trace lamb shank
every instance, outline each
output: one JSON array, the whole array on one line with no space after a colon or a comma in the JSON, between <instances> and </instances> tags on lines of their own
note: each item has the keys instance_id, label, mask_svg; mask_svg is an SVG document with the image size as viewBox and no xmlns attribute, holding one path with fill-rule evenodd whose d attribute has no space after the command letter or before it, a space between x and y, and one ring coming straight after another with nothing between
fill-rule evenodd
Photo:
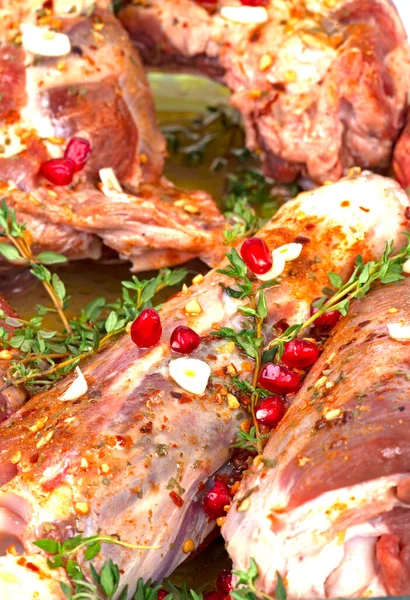
<instances>
[{"instance_id":1,"label":"lamb shank","mask_svg":"<svg viewBox=\"0 0 410 600\"><path fill-rule=\"evenodd\" d=\"M204 496L215 476L227 482L233 469L231 445L248 413L238 402L232 404L232 371L245 379L250 377L249 360L245 354L210 333L217 325L241 329L243 316L238 310L238 301L228 296L222 287L231 283L230 279L214 270L203 281L165 303L160 312L163 333L159 343L151 349L139 349L127 333L83 364L81 369L89 388L77 398L65 401L63 396L76 376L70 375L45 392L31 398L25 406L0 426L1 533L5 547L12 533L25 550L24 556L7 555L0 560L0 570L11 569L20 575L12 581L0 578L1 596L16 594L23 600L25 591L25 564L38 549L31 544L36 539L51 536L61 541L80 532L87 536L98 532L118 536L122 541L161 548L140 551L104 544L96 562L111 558L120 566L122 585L129 584L130 592L138 577L160 580L171 572L193 549L198 547L215 524L201 507ZM260 235L271 249L302 238L303 247L300 257L288 264L278 284L265 291L269 313L264 332L269 342L274 323L284 318L291 324L306 318L312 301L327 283L328 271L335 270L345 278L349 276L358 252L367 260L380 257L386 238L401 247L407 223L405 213L407 198L396 182L366 172L301 195L283 206L274 218L261 230ZM201 337L201 343L190 355L189 380L194 366L208 373L203 390L189 391L175 375L176 361L182 357L170 349L169 339L176 326L189 326ZM55 589L54 579L42 579L43 584ZM18 523L11 533L9 523Z\"/></svg>"},{"instance_id":2,"label":"lamb shank","mask_svg":"<svg viewBox=\"0 0 410 600\"><path fill-rule=\"evenodd\" d=\"M176 264L197 256L204 256L211 265L223 256L222 236L224 221L214 201L204 192L178 190L162 176L165 153L165 141L157 126L152 95L138 54L131 45L126 33L110 11L96 8L85 14L57 14L49 10L33 12L31 4L21 3L21 21L5 20L0 31L3 42L0 51L0 171L1 191L9 204L15 207L19 219L27 223L36 246L62 252L70 258L100 257L101 241L132 262L133 270L138 271ZM91 154L81 171L74 174L71 183L61 179L61 170L68 162L62 155L72 138L83 140L91 147ZM113 171L116 177L113 184L101 185L100 172ZM43 167L51 160L55 178L47 181Z\"/></svg>"},{"instance_id":3,"label":"lamb shank","mask_svg":"<svg viewBox=\"0 0 410 600\"><path fill-rule=\"evenodd\" d=\"M248 147L261 153L267 173L280 181L288 182L302 176L319 183L340 178L345 168L357 165L369 168L387 168L390 163L393 145L403 125L409 87L409 49L404 28L396 11L390 0L337 0L333 2L302 0L256 2L184 0L150 0L150 2L132 2L119 13L119 17L148 65L168 65L197 70L227 85L232 92L231 102L241 113L245 124Z\"/></svg>"}]
</instances>

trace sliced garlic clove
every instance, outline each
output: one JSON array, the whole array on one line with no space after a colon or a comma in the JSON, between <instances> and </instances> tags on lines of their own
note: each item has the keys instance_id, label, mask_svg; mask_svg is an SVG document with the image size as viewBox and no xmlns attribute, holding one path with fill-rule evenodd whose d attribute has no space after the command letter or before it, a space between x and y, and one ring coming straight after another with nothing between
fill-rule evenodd
<instances>
[{"instance_id":1,"label":"sliced garlic clove","mask_svg":"<svg viewBox=\"0 0 410 600\"><path fill-rule=\"evenodd\" d=\"M266 273L262 274L257 274L256 276L260 281L265 282L276 278L282 274L284 270L285 266L285 259L283 254L272 251L272 267Z\"/></svg>"},{"instance_id":2,"label":"sliced garlic clove","mask_svg":"<svg viewBox=\"0 0 410 600\"><path fill-rule=\"evenodd\" d=\"M392 324L387 324L388 331L391 338L400 341L410 341L410 325L406 325L398 323Z\"/></svg>"},{"instance_id":3,"label":"sliced garlic clove","mask_svg":"<svg viewBox=\"0 0 410 600\"><path fill-rule=\"evenodd\" d=\"M115 198L124 193L122 188L112 168L104 168L99 170L99 174L102 185L102 190L103 194L107 197Z\"/></svg>"},{"instance_id":4,"label":"sliced garlic clove","mask_svg":"<svg viewBox=\"0 0 410 600\"><path fill-rule=\"evenodd\" d=\"M171 377L180 387L189 392L196 395L200 395L204 393L208 383L211 372L209 365L202 360L182 357L171 361L169 364L169 372Z\"/></svg>"},{"instance_id":5,"label":"sliced garlic clove","mask_svg":"<svg viewBox=\"0 0 410 600\"><path fill-rule=\"evenodd\" d=\"M220 11L220 14L224 19L238 23L245 24L254 25L266 23L269 17L267 10L262 6L223 6Z\"/></svg>"},{"instance_id":6,"label":"sliced garlic clove","mask_svg":"<svg viewBox=\"0 0 410 600\"><path fill-rule=\"evenodd\" d=\"M88 385L79 367L76 367L75 371L77 376L71 384L66 390L60 398L60 400L65 401L70 401L78 399L86 393L88 389Z\"/></svg>"},{"instance_id":7,"label":"sliced garlic clove","mask_svg":"<svg viewBox=\"0 0 410 600\"><path fill-rule=\"evenodd\" d=\"M299 257L303 249L303 245L299 243L289 243L279 247L274 250L275 253L282 254L286 262L295 260Z\"/></svg>"},{"instance_id":8,"label":"sliced garlic clove","mask_svg":"<svg viewBox=\"0 0 410 600\"><path fill-rule=\"evenodd\" d=\"M402 266L403 272L407 274L410 274L410 259L409 259L405 261Z\"/></svg>"},{"instance_id":9,"label":"sliced garlic clove","mask_svg":"<svg viewBox=\"0 0 410 600\"><path fill-rule=\"evenodd\" d=\"M22 45L25 50L34 54L37 55L49 57L58 57L68 55L71 51L71 45L69 37L67 35L50 30L44 27L40 27L29 24L21 24L22 38Z\"/></svg>"}]
</instances>

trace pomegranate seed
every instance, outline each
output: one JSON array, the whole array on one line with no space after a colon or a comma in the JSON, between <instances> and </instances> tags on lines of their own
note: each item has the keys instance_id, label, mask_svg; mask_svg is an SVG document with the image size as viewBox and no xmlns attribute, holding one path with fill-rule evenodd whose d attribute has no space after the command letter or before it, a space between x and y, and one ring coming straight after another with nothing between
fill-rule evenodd
<instances>
[{"instance_id":1,"label":"pomegranate seed","mask_svg":"<svg viewBox=\"0 0 410 600\"><path fill-rule=\"evenodd\" d=\"M169 592L166 590L162 588L163 589L158 590L157 595L157 600L164 600L165 597L169 595Z\"/></svg>"},{"instance_id":2,"label":"pomegranate seed","mask_svg":"<svg viewBox=\"0 0 410 600\"><path fill-rule=\"evenodd\" d=\"M140 348L149 348L155 346L160 340L162 333L162 328L159 314L153 308L149 308L142 311L132 324L130 332L132 341Z\"/></svg>"},{"instance_id":3,"label":"pomegranate seed","mask_svg":"<svg viewBox=\"0 0 410 600\"><path fill-rule=\"evenodd\" d=\"M299 339L295 339L288 342L284 345L284 351L281 360L283 363L289 367L298 368L305 368L315 363L319 355L319 351L317 345L307 340Z\"/></svg>"},{"instance_id":4,"label":"pomegranate seed","mask_svg":"<svg viewBox=\"0 0 410 600\"><path fill-rule=\"evenodd\" d=\"M203 501L203 507L204 511L210 518L215 519L225 515L224 507L230 504L231 500L231 495L230 490L226 483L217 479L211 488L207 493Z\"/></svg>"},{"instance_id":5,"label":"pomegranate seed","mask_svg":"<svg viewBox=\"0 0 410 600\"><path fill-rule=\"evenodd\" d=\"M68 144L64 153L64 157L73 161L75 166L75 171L81 171L84 167L90 156L91 152L91 147L90 143L87 139L79 137L73 137Z\"/></svg>"},{"instance_id":6,"label":"pomegranate seed","mask_svg":"<svg viewBox=\"0 0 410 600\"><path fill-rule=\"evenodd\" d=\"M242 5L249 6L267 6L269 2L269 0L240 0Z\"/></svg>"},{"instance_id":7,"label":"pomegranate seed","mask_svg":"<svg viewBox=\"0 0 410 600\"><path fill-rule=\"evenodd\" d=\"M40 174L55 185L62 186L68 185L72 182L75 170L75 163L69 158L59 158L55 159L52 159L43 163L40 168Z\"/></svg>"},{"instance_id":8,"label":"pomegranate seed","mask_svg":"<svg viewBox=\"0 0 410 600\"><path fill-rule=\"evenodd\" d=\"M300 387L300 375L294 371L289 369L285 366L274 363L267 363L262 370L259 377L259 384L271 392L283 395L287 393L296 392Z\"/></svg>"},{"instance_id":9,"label":"pomegranate seed","mask_svg":"<svg viewBox=\"0 0 410 600\"><path fill-rule=\"evenodd\" d=\"M176 352L182 354L190 354L199 346L201 339L199 335L195 331L188 327L183 325L175 328L171 335L170 341L171 349Z\"/></svg>"},{"instance_id":10,"label":"pomegranate seed","mask_svg":"<svg viewBox=\"0 0 410 600\"><path fill-rule=\"evenodd\" d=\"M272 257L268 247L265 242L265 241L260 238L255 237L249 238L244 241L241 248L241 255L243 260L251 271L256 274L265 274L272 266Z\"/></svg>"},{"instance_id":11,"label":"pomegranate seed","mask_svg":"<svg viewBox=\"0 0 410 600\"><path fill-rule=\"evenodd\" d=\"M217 590L225 595L229 594L229 593L233 588L233 578L232 571L228 569L224 569L218 574L216 584Z\"/></svg>"},{"instance_id":12,"label":"pomegranate seed","mask_svg":"<svg viewBox=\"0 0 410 600\"><path fill-rule=\"evenodd\" d=\"M315 326L320 327L326 328L328 330L333 328L339 320L341 315L339 311L329 311L318 317L314 323ZM320 307L315 307L312 302L310 314L313 315L317 313ZM318 298L314 302L320 299Z\"/></svg>"},{"instance_id":13,"label":"pomegranate seed","mask_svg":"<svg viewBox=\"0 0 410 600\"><path fill-rule=\"evenodd\" d=\"M225 600L226 594L223 593L219 591L208 591L210 592L206 592L203 596L203 600Z\"/></svg>"},{"instance_id":14,"label":"pomegranate seed","mask_svg":"<svg viewBox=\"0 0 410 600\"><path fill-rule=\"evenodd\" d=\"M257 422L270 428L276 427L283 417L285 413L285 405L283 399L279 396L274 395L266 398L259 402L255 407L255 415Z\"/></svg>"}]
</instances>

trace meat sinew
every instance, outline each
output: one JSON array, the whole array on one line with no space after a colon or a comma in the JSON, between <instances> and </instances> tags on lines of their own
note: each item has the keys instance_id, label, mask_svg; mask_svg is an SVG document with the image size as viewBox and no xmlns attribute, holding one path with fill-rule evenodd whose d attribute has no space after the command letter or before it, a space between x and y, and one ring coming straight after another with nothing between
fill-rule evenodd
<instances>
[{"instance_id":1,"label":"meat sinew","mask_svg":"<svg viewBox=\"0 0 410 600\"><path fill-rule=\"evenodd\" d=\"M264 457L278 463L275 468L256 467L243 479L237 498L251 490L247 512L238 512L238 504L234 501L223 530L235 568L246 569L252 557L259 567L258 586L268 594L274 590L277 571L286 579L289 598L405 595L410 593L409 549L410 537L409 436L410 346L408 341L398 341L389 336L388 324L398 323L410 325L409 279L392 285L380 287L363 300L355 302L332 336L279 427L272 435L264 451Z\"/></svg>"},{"instance_id":2,"label":"meat sinew","mask_svg":"<svg viewBox=\"0 0 410 600\"><path fill-rule=\"evenodd\" d=\"M334 2L301 0L285 2L264 2L262 6L242 6L238 1L229 6L221 1L216 11L209 12L196 0L153 0L127 6L119 16L148 64L175 64L193 67L225 83L232 91L232 103L242 114L246 128L248 148L262 150L267 172L282 181L292 181L301 174L319 182L339 179L345 167L356 165L367 167L387 167L391 157L392 146L402 126L409 87L409 50L404 29L390 0L338 0Z\"/></svg>"},{"instance_id":3,"label":"meat sinew","mask_svg":"<svg viewBox=\"0 0 410 600\"><path fill-rule=\"evenodd\" d=\"M86 536L99 532L118 536L126 542L162 546L159 550L138 551L105 545L98 560L112 557L124 573L122 581L132 587L138 577L160 579L171 572L185 557L184 540L192 540L189 546L197 547L212 527L201 507L205 485L231 457L230 446L246 413L241 407L230 409L226 401L231 381L224 368L229 365L244 377L250 376L245 355L210 334L216 325L240 328L243 318L237 310L237 302L226 295L220 284L232 282L213 270L203 281L165 303L160 312L163 332L160 343L150 350L140 350L126 334L81 366L89 390L75 401L62 401L62 395L72 381L73 375L57 383L50 391L36 396L5 425L0 425L0 472L2 479L0 502L6 522L15 516L19 524L16 532L27 553L35 551L31 541L51 534L59 539L81 532ZM282 207L274 219L261 230L260 235L271 249L299 238L305 243L301 255L286 268L279 285L267 290L268 317L265 334L269 342L273 323L284 318L291 324L307 317L311 302L327 283L327 273L334 270L345 276L349 275L358 252L367 260L379 256L387 238L401 246L407 197L395 182L369 173L365 173L299 196ZM177 385L170 375L170 361L179 355L171 354L169 342L174 327L188 325L204 339L190 357L205 361L212 371L205 394L196 396ZM10 533L3 524L3 538Z\"/></svg>"},{"instance_id":4,"label":"meat sinew","mask_svg":"<svg viewBox=\"0 0 410 600\"><path fill-rule=\"evenodd\" d=\"M34 20L30 12L24 15L25 22L0 32L7 41L0 49L0 180L5 184L2 189L9 203L15 206L18 220L26 222L36 246L62 252L69 258L100 257L101 240L133 263L133 271L176 264L200 255L213 266L223 257L222 233L224 221L214 201L204 192L178 190L161 176L165 154L165 141L157 125L152 95L139 57L120 24L110 12L94 8L88 16L68 14L58 18L49 11L44 18L37 15L38 28L54 27L69 40L70 54L55 57L35 55L32 38L39 30L27 30L27 21ZM67 143L74 137L86 138L91 146L91 154L83 169L75 175L72 185L62 187L51 184L40 173L41 166L50 159L62 159ZM106 193L99 179L103 169L111 169L127 193L113 189ZM23 46L15 43L23 34ZM27 194L15 192L13 186Z\"/></svg>"}]
</instances>

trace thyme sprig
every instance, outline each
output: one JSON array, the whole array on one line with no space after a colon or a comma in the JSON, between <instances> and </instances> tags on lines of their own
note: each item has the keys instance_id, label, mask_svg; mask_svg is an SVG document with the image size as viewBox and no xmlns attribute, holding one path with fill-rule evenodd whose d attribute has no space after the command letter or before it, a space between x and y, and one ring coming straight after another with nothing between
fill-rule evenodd
<instances>
[{"instance_id":1,"label":"thyme sprig","mask_svg":"<svg viewBox=\"0 0 410 600\"><path fill-rule=\"evenodd\" d=\"M277 581L274 596L268 595L257 587L257 580L259 576L258 568L254 559L250 557L250 565L247 571L234 570L233 573L237 578L237 582L234 590L229 593L234 600L256 600L261 597L265 600L287 600L287 592L282 578L278 571L276 573Z\"/></svg>"},{"instance_id":2,"label":"thyme sprig","mask_svg":"<svg viewBox=\"0 0 410 600\"><path fill-rule=\"evenodd\" d=\"M407 233L408 243L398 252L394 255L394 245L392 241L386 242L383 253L380 259L375 261L364 262L362 256L357 256L353 272L347 282L343 283L342 278L336 273L331 272L327 275L334 291L326 289L326 292L321 298L314 302L314 306L318 308L317 312L312 315L302 323L296 324L289 327L279 336L274 338L265 348L263 358L265 362L275 359L280 361L285 344L313 325L318 318L329 311L338 311L343 316L347 315L351 300L363 298L370 290L377 281L384 285L404 279L402 264L410 257L410 237Z\"/></svg>"},{"instance_id":3,"label":"thyme sprig","mask_svg":"<svg viewBox=\"0 0 410 600\"><path fill-rule=\"evenodd\" d=\"M100 600L99 587L104 594L103 598L111 600L117 591L120 583L120 572L118 566L110 559L105 561L99 573L90 562L90 566L93 582L87 581L79 563L75 558L79 550L84 550L84 561L90 561L100 553L102 543L107 543L133 549L157 549L159 546L148 546L129 544L111 536L97 535L83 538L80 534L72 538L68 538L62 543L50 538L43 538L32 543L51 555L52 559L48 558L47 562L50 569L64 568L70 581L71 585L61 581L60 586L66 598L70 600ZM124 587L119 600L125 600L128 596L128 586Z\"/></svg>"},{"instance_id":4,"label":"thyme sprig","mask_svg":"<svg viewBox=\"0 0 410 600\"><path fill-rule=\"evenodd\" d=\"M13 329L10 333L5 327L0 327L0 343L3 348L17 350L18 354L11 362L5 381L0 391L11 385L25 384L29 391L36 392L49 386L60 377L70 372L84 359L90 356L106 345L112 338L124 331L129 323L134 320L143 309L152 306L155 295L165 288L176 286L186 277L187 271L183 269L162 269L155 277L142 281L134 275L130 281L122 281L121 297L112 303L107 303L104 297L96 297L84 308L76 318L70 319L65 314L71 303L64 284L57 274L51 272L45 265L64 264L67 260L64 256L51 252L43 252L34 257L31 246L31 237L24 224L18 224L14 210L8 208L4 199L0 207L0 235L10 243L0 242L0 253L8 260L24 265L30 265L30 271L44 286L53 302L53 307L37 305L35 316L27 320L9 317L0 310L0 319ZM44 325L44 316L51 312L58 313L62 324L62 331L47 329Z\"/></svg>"},{"instance_id":5,"label":"thyme sprig","mask_svg":"<svg viewBox=\"0 0 410 600\"><path fill-rule=\"evenodd\" d=\"M263 439L260 432L258 423L255 417L255 407L260 397L259 390L257 384L262 363L262 350L264 339L262 328L268 313L265 293L265 289L277 284L276 279L257 286L249 279L247 266L236 250L232 250L226 254L229 264L226 268L218 270L217 272L233 279L236 287L225 286L225 291L230 297L241 300L246 300L245 304L238 306L238 310L246 319L246 326L239 331L227 327L223 327L211 333L216 336L231 341L239 348L244 351L247 356L253 360L254 364L251 387L251 398L249 409L252 416L253 426L252 431L246 439L238 438L235 446L240 447L248 447L252 445L256 448L258 453L262 453L262 443Z\"/></svg>"},{"instance_id":6,"label":"thyme sprig","mask_svg":"<svg viewBox=\"0 0 410 600\"><path fill-rule=\"evenodd\" d=\"M8 243L4 242L0 242L0 254L4 256L7 260L24 265L31 265L30 271L36 278L40 280L51 299L58 314L67 332L71 331L69 323L64 313L65 303L65 287L56 273L52 273L43 265L59 264L66 263L68 259L64 256L50 251L43 252L36 256L33 255L31 244L31 237L24 224L20 225L17 221L14 209L9 209L3 197L0 207L0 238L7 239Z\"/></svg>"},{"instance_id":7,"label":"thyme sprig","mask_svg":"<svg viewBox=\"0 0 410 600\"><path fill-rule=\"evenodd\" d=\"M157 546L143 546L125 543L113 536L97 535L83 538L80 534L62 542L49 538L43 538L32 543L52 557L47 559L47 563L50 569L56 569L62 567L66 572L70 584L61 581L60 586L67 600L111 600L120 588L121 578L121 573L118 565L113 562L111 558L105 561L98 572L91 561L100 553L102 543L112 544L134 549L157 549ZM257 583L259 572L255 560L251 557L248 571L233 570L233 574L237 577L235 588L229 593L234 600L286 600L287 594L282 577L276 571L277 581L274 597L266 594L258 588ZM201 592L189 588L186 582L179 588L166 578L161 585L148 579L145 583L141 577L137 582L132 600L157 600L158 591L163 587L169 592L164 600L202 600L203 596ZM90 563L91 581L86 578L77 559L77 553L82 550L85 561ZM122 590L118 600L127 600L129 593L129 588L127 584Z\"/></svg>"},{"instance_id":8,"label":"thyme sprig","mask_svg":"<svg viewBox=\"0 0 410 600\"><path fill-rule=\"evenodd\" d=\"M224 234L226 245L231 244L240 239L251 235L263 226L277 211L283 202L295 196L298 192L298 188L293 184L285 186L277 186L273 180L267 177L259 170L255 168L247 168L234 174L230 173L226 174L227 190L224 196L224 215L228 221Z\"/></svg>"},{"instance_id":9,"label":"thyme sprig","mask_svg":"<svg viewBox=\"0 0 410 600\"><path fill-rule=\"evenodd\" d=\"M226 182L221 207L227 222L224 233L226 245L253 234L275 213L283 202L295 196L299 190L296 184L280 185L265 175L257 167L259 161L257 156L244 147L245 138L239 113L231 107L222 104L207 107L205 114L196 117L186 124L168 124L161 128L168 142L168 149L171 154L182 157L184 163L192 167L197 167L209 162L209 169L213 172L224 169Z\"/></svg>"}]
</instances>

